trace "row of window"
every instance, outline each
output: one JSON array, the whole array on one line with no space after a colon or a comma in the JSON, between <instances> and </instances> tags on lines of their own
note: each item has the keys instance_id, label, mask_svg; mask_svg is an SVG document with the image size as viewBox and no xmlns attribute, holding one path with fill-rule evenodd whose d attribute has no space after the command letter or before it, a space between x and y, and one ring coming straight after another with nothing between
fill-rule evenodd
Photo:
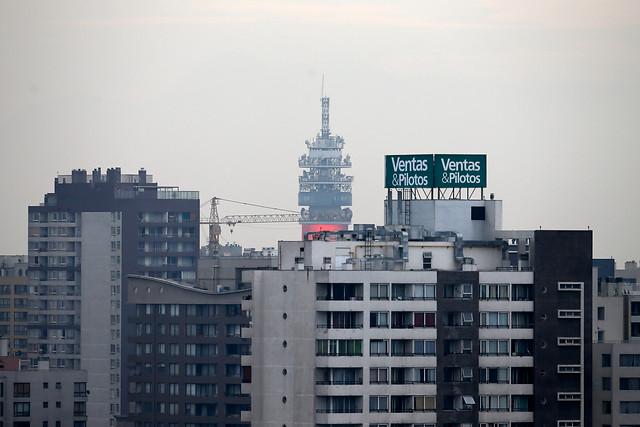
<instances>
[{"instance_id":1,"label":"row of window","mask_svg":"<svg viewBox=\"0 0 640 427\"><path fill-rule=\"evenodd\" d=\"M370 300L377 300L399 300L428 300L436 298L436 284L378 283L371 283L370 288ZM479 284L479 300L500 300L527 301L533 299L533 284ZM356 296L361 288L354 284L329 284L320 286L318 296L325 296L334 299L343 297L347 294L352 293ZM443 286L444 297L452 299L473 299L474 284L448 284ZM321 292L326 291L326 296Z\"/></svg>"},{"instance_id":2,"label":"row of window","mask_svg":"<svg viewBox=\"0 0 640 427\"><path fill-rule=\"evenodd\" d=\"M370 356L389 356L389 348L392 356L436 356L436 340L386 339L369 339L370 346L369 351ZM488 339L479 341L479 354L490 356L532 356L534 349L533 339L503 339ZM316 356L362 356L362 340L334 339L317 339L316 344ZM445 340L444 354L472 354L472 340Z\"/></svg>"},{"instance_id":3,"label":"row of window","mask_svg":"<svg viewBox=\"0 0 640 427\"><path fill-rule=\"evenodd\" d=\"M619 354L619 367L640 367L640 354ZM604 353L606 354L602 354L601 363L602 367L611 367L612 361L611 354Z\"/></svg>"},{"instance_id":4,"label":"row of window","mask_svg":"<svg viewBox=\"0 0 640 427\"><path fill-rule=\"evenodd\" d=\"M640 414L640 401L619 401L619 414ZM611 401L602 401L602 414L611 414L612 406Z\"/></svg>"},{"instance_id":5,"label":"row of window","mask_svg":"<svg viewBox=\"0 0 640 427\"><path fill-rule=\"evenodd\" d=\"M177 415L196 417L209 417L218 415L218 405L215 403L170 403L160 402L155 404L155 408L151 402L135 402L135 415L155 412L157 414ZM242 411L248 411L250 408L248 404L225 404L225 415L228 417L240 417Z\"/></svg>"},{"instance_id":6,"label":"row of window","mask_svg":"<svg viewBox=\"0 0 640 427\"><path fill-rule=\"evenodd\" d=\"M425 328L436 327L436 312L401 312L371 311L369 315L369 324L370 328L417 328ZM532 328L534 316L532 312L479 312L480 328L511 328L515 329ZM363 327L362 312L336 312L319 312L317 328L344 329L359 329ZM473 326L473 312L446 312L442 314L444 326ZM558 314L559 318L580 318L580 311L562 310Z\"/></svg>"},{"instance_id":7,"label":"row of window","mask_svg":"<svg viewBox=\"0 0 640 427\"><path fill-rule=\"evenodd\" d=\"M369 384L389 384L389 369L391 369L391 384L427 384L436 382L436 368L408 367L374 367L369 369ZM515 367L511 368L483 367L478 370L480 383L507 384L532 384L534 377L533 367ZM317 371L316 383L320 385L359 385L363 384L362 370L358 368L324 368ZM449 367L444 369L444 382L470 382L473 378L473 367Z\"/></svg>"},{"instance_id":8,"label":"row of window","mask_svg":"<svg viewBox=\"0 0 640 427\"><path fill-rule=\"evenodd\" d=\"M14 402L14 409L13 407L15 417L27 417L31 416L31 406L30 402ZM73 402L73 416L86 416L86 402L82 401L83 402ZM58 401L56 404L56 408L61 408L63 403ZM48 408L48 402L43 402L43 408Z\"/></svg>"},{"instance_id":9,"label":"row of window","mask_svg":"<svg viewBox=\"0 0 640 427\"><path fill-rule=\"evenodd\" d=\"M217 375L217 364L213 363L186 363L182 364L182 373L181 370L181 364L177 363L156 363L156 373L159 375L167 374L171 376L178 376L183 375L189 377L208 377ZM225 364L225 376L230 377L239 377L247 372L249 367L243 367L239 364ZM149 375L153 374L153 368L154 364L150 363L142 363L138 362L134 364L133 375L139 376L144 375Z\"/></svg>"},{"instance_id":10,"label":"row of window","mask_svg":"<svg viewBox=\"0 0 640 427\"><path fill-rule=\"evenodd\" d=\"M163 315L169 315L173 317L178 317L182 314L187 317L218 317L226 315L228 317L240 317L242 313L241 304L182 304L136 304L136 316L150 315L154 314Z\"/></svg>"},{"instance_id":11,"label":"row of window","mask_svg":"<svg viewBox=\"0 0 640 427\"><path fill-rule=\"evenodd\" d=\"M369 399L369 412L390 412L395 413L436 411L436 396L422 395L371 395ZM479 405L480 411L492 412L496 411L513 412L529 412L533 410L533 395L481 395ZM316 411L320 413L359 413L363 411L361 399L355 396L327 396L321 399L321 403ZM474 397L468 396L445 396L443 403L443 410L471 410L476 404Z\"/></svg>"},{"instance_id":12,"label":"row of window","mask_svg":"<svg viewBox=\"0 0 640 427\"><path fill-rule=\"evenodd\" d=\"M640 390L640 378L636 377L620 377L619 380L619 390ZM602 377L602 391L610 391L612 386L611 377Z\"/></svg>"}]
</instances>

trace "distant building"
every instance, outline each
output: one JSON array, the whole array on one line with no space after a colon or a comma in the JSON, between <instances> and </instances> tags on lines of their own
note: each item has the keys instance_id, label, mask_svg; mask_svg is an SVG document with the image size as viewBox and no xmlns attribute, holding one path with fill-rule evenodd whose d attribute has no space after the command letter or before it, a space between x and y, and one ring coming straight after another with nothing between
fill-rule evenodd
<instances>
[{"instance_id":1,"label":"distant building","mask_svg":"<svg viewBox=\"0 0 640 427\"><path fill-rule=\"evenodd\" d=\"M301 156L299 160L299 167L303 169L303 173L299 178L299 186L298 205L309 207L301 209L302 239L308 232L346 230L351 222L352 214L351 209L343 206L352 206L351 184L354 178L344 174L343 170L352 166L350 156L343 157L342 152L344 145L344 139L339 136L331 135L329 124L329 97L322 97L322 125L321 132L311 141L305 141L309 152Z\"/></svg>"},{"instance_id":2,"label":"distant building","mask_svg":"<svg viewBox=\"0 0 640 427\"><path fill-rule=\"evenodd\" d=\"M120 168L112 168L103 173L97 168L90 175L84 170L74 170L71 175L61 175L56 179L54 192L46 194L42 204L29 207L28 229L29 259L28 357L33 367L46 358L53 369L85 369L88 373L87 386L92 392L87 401L87 415L90 426L115 426L115 416L127 411L127 366L121 363L122 356L133 352L121 338L130 334L127 319L135 313L126 306L127 285L126 276L132 274L176 280L191 285L195 284L199 241L199 200L197 191L181 191L176 187L159 186L145 170L130 175L121 173Z\"/></svg>"},{"instance_id":3,"label":"distant building","mask_svg":"<svg viewBox=\"0 0 640 427\"><path fill-rule=\"evenodd\" d=\"M27 270L28 264L26 255L0 256L0 338L7 338L8 346L8 354L17 356L26 357L27 349L27 307L28 309Z\"/></svg>"},{"instance_id":4,"label":"distant building","mask_svg":"<svg viewBox=\"0 0 640 427\"><path fill-rule=\"evenodd\" d=\"M592 233L588 231L502 231L502 203L496 199L437 199L435 190L422 200L417 192L399 191L400 198L386 200L385 226L355 225L354 230L318 233L317 240L279 243L279 270L247 271L244 279L252 285L252 299L243 301L242 308L251 314L251 328L243 329L243 336L251 339L252 354L242 357L242 365L252 369L251 382L243 385L243 392L251 395L251 410L243 413L243 420L262 427L301 426L418 427L480 427L591 426L591 369Z\"/></svg>"},{"instance_id":5,"label":"distant building","mask_svg":"<svg viewBox=\"0 0 640 427\"><path fill-rule=\"evenodd\" d=\"M593 320L594 324L593 345L593 402L592 409L594 426L626 426L637 425L640 418L640 285L638 281L640 274L636 261L626 262L624 270L616 270L614 260L594 260L598 280L593 299Z\"/></svg>"},{"instance_id":6,"label":"distant building","mask_svg":"<svg viewBox=\"0 0 640 427\"><path fill-rule=\"evenodd\" d=\"M83 370L49 370L49 365L47 361L40 361L39 366L33 369L20 369L20 359L15 356L1 356L0 361L0 386L3 392L0 398L0 406L2 410L2 420L8 425L16 427L43 426L87 427L87 397L90 393L86 386L87 372Z\"/></svg>"},{"instance_id":7,"label":"distant building","mask_svg":"<svg viewBox=\"0 0 640 427\"><path fill-rule=\"evenodd\" d=\"M136 427L159 426L189 427L194 426L249 426L240 419L241 412L249 409L250 398L240 390L242 382L250 380L251 370L241 366L241 355L250 353L249 340L241 338L241 330L249 325L249 318L241 311L241 300L250 296L250 289L221 292L185 286L168 280L134 276L129 277L128 302L136 312L130 319L134 332L127 337L136 350L128 356L127 363L133 368L129 380L129 415L118 424Z\"/></svg>"},{"instance_id":8,"label":"distant building","mask_svg":"<svg viewBox=\"0 0 640 427\"><path fill-rule=\"evenodd\" d=\"M221 247L216 255L209 255L206 250L201 250L201 256L198 263L198 271L197 288L220 292L225 292L237 290L247 289L249 285L242 281L242 272L246 270L257 269L272 269L277 268L278 264L277 250L273 248L264 248L260 251L253 248L243 248L237 245L226 245Z\"/></svg>"}]
</instances>

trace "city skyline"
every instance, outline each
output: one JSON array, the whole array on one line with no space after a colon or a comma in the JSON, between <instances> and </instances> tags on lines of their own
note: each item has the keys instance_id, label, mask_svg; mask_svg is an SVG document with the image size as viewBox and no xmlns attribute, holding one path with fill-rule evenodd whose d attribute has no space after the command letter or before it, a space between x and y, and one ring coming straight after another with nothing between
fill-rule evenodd
<instances>
[{"instance_id":1,"label":"city skyline","mask_svg":"<svg viewBox=\"0 0 640 427\"><path fill-rule=\"evenodd\" d=\"M633 137L638 134L640 52L635 47L640 38L640 6L632 2L547 2L526 5L500 1L482 1L466 4L407 2L399 6L367 1L351 4L274 1L187 3L182 2L84 3L65 1L57 4L0 2L0 51L4 65L0 71L0 138L3 148L0 172L4 219L0 229L0 253L27 254L27 206L42 202L42 193L52 192L54 177L78 169L121 167L124 173L134 173L142 166L160 182L170 182L185 190L200 190L201 204L213 196L297 210L298 159L305 151L304 143L320 131L321 79L325 75L325 93L331 97L331 132L346 138L344 152L353 158L353 223L382 223L385 154L440 153L487 153L488 172L486 193L504 201L504 229L594 229L594 258L615 258L619 264L639 257L634 243L640 236L634 215L640 206L634 194L640 173L634 162L640 151ZM222 242L236 242L244 246L275 246L278 240L298 240L301 226L294 224L235 226L233 235L223 227ZM220 215L253 213L244 206L220 205Z\"/></svg>"}]
</instances>

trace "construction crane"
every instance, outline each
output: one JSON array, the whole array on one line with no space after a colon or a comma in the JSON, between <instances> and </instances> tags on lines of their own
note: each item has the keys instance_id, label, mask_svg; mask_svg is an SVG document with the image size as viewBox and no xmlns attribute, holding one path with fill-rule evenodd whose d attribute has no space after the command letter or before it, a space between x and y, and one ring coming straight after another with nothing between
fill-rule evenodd
<instances>
[{"instance_id":1,"label":"construction crane","mask_svg":"<svg viewBox=\"0 0 640 427\"><path fill-rule=\"evenodd\" d=\"M201 219L200 224L209 226L209 235L207 247L213 251L218 251L220 244L221 224L225 224L233 226L239 223L270 223L293 222L299 222L302 216L295 211L255 204L225 199L217 197L214 197L210 200L211 206L209 219ZM246 215L228 215L220 219L218 213L217 207L219 201L223 201L251 206L282 211L286 213L270 214Z\"/></svg>"}]
</instances>

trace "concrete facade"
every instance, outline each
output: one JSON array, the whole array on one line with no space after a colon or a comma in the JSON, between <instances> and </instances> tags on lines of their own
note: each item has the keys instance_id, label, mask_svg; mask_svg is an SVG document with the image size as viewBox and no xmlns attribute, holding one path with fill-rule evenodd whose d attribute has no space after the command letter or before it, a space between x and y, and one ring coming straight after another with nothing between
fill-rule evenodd
<instances>
[{"instance_id":1,"label":"concrete facade","mask_svg":"<svg viewBox=\"0 0 640 427\"><path fill-rule=\"evenodd\" d=\"M637 425L640 418L640 288L638 284L639 272L635 261L626 262L624 269L615 270L615 260L594 260L594 275L599 283L593 294L593 312L594 332L592 336L593 344L593 404L592 409L594 425L601 426L628 426Z\"/></svg>"},{"instance_id":2,"label":"concrete facade","mask_svg":"<svg viewBox=\"0 0 640 427\"><path fill-rule=\"evenodd\" d=\"M401 224L394 222L383 227L356 225L353 231L319 234L316 241L280 243L279 271L245 272L245 280L252 283L252 299L243 301L243 308L252 314L252 327L242 332L252 343L252 355L243 357L243 365L252 367L252 383L243 385L243 391L251 394L251 411L243 413L243 419L259 426L379 426L391 427L456 426L591 426L591 403L590 372L592 324L590 314L592 278L591 261L592 236L590 231L506 231L494 229L501 221L501 203L487 201L484 220L472 219L471 209L486 203L450 200L432 204L439 213L451 217L451 224L421 225L412 216ZM398 204L413 214L425 207L424 201L404 201ZM489 221L487 225L463 224L474 221Z\"/></svg>"},{"instance_id":3,"label":"concrete facade","mask_svg":"<svg viewBox=\"0 0 640 427\"><path fill-rule=\"evenodd\" d=\"M87 372L83 370L49 370L48 362L40 363L39 369L21 370L13 370L1 369L0 384L4 392L0 398L0 402L3 408L2 421L8 425L18 427L38 426L85 427L92 424L87 424L87 399L91 392L87 387ZM3 366L8 365L6 358L0 358Z\"/></svg>"}]
</instances>

